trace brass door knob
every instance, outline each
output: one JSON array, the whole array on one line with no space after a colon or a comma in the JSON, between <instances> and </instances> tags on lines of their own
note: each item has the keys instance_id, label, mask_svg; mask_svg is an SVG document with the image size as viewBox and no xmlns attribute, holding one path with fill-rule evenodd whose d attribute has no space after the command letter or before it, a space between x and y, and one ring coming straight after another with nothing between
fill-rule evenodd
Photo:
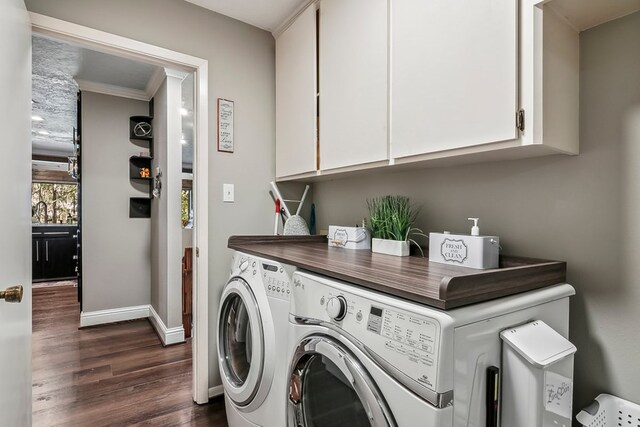
<instances>
[{"instance_id":1,"label":"brass door knob","mask_svg":"<svg viewBox=\"0 0 640 427\"><path fill-rule=\"evenodd\" d=\"M24 286L20 285L10 287L3 291L0 291L0 300L3 299L7 302L12 303L21 303L23 296L23 287Z\"/></svg>"}]
</instances>

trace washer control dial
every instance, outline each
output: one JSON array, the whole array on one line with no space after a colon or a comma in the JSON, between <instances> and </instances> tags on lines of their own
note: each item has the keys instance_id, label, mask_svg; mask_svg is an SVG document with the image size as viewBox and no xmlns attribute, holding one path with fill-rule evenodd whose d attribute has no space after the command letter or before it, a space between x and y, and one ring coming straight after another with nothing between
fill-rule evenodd
<instances>
[{"instance_id":1,"label":"washer control dial","mask_svg":"<svg viewBox=\"0 0 640 427\"><path fill-rule=\"evenodd\" d=\"M244 260L240 263L239 268L241 272L243 272L247 269L249 265L249 261L248 260Z\"/></svg>"},{"instance_id":2,"label":"washer control dial","mask_svg":"<svg viewBox=\"0 0 640 427\"><path fill-rule=\"evenodd\" d=\"M342 296L330 297L326 304L326 310L328 314L333 320L337 321L341 321L345 316L347 312L347 303L346 299Z\"/></svg>"}]
</instances>

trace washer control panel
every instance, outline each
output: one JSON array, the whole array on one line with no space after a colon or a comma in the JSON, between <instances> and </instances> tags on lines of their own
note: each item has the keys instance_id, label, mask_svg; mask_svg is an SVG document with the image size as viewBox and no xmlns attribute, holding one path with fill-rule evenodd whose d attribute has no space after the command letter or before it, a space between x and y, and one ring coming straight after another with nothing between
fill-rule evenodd
<instances>
[{"instance_id":1,"label":"washer control panel","mask_svg":"<svg viewBox=\"0 0 640 427\"><path fill-rule=\"evenodd\" d=\"M437 320L424 314L430 310L418 306L415 313L394 306L392 300L390 304L382 304L373 297L366 297L319 283L301 276L297 272L294 277L291 313L299 317L318 320L331 325L339 331L344 331L386 362L390 370L397 369L423 386L435 391L437 387L439 351L441 327Z\"/></svg>"},{"instance_id":2,"label":"washer control panel","mask_svg":"<svg viewBox=\"0 0 640 427\"><path fill-rule=\"evenodd\" d=\"M289 301L291 294L291 277L295 269L290 266L285 266L276 262L257 258L236 252L232 264L231 274L239 274L249 280L256 279L262 282L249 282L252 283L262 283L268 296Z\"/></svg>"},{"instance_id":3,"label":"washer control panel","mask_svg":"<svg viewBox=\"0 0 640 427\"><path fill-rule=\"evenodd\" d=\"M278 264L261 261L260 263L262 272L264 286L268 296L285 300L289 300L291 295L291 280L289 275L285 268Z\"/></svg>"}]
</instances>

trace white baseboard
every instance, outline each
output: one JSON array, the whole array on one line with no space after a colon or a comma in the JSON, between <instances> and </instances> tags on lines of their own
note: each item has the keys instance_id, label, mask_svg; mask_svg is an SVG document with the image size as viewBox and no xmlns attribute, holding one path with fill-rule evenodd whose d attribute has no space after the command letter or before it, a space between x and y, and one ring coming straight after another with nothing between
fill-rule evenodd
<instances>
[{"instance_id":1,"label":"white baseboard","mask_svg":"<svg viewBox=\"0 0 640 427\"><path fill-rule=\"evenodd\" d=\"M149 317L149 305L143 305L139 306L135 306L89 312L81 312L80 317L80 327L84 327L111 323Z\"/></svg>"},{"instance_id":2,"label":"white baseboard","mask_svg":"<svg viewBox=\"0 0 640 427\"><path fill-rule=\"evenodd\" d=\"M208 389L208 392L209 398L217 397L218 396L223 395L224 391L223 385L217 385L219 386L212 387Z\"/></svg>"},{"instance_id":3,"label":"white baseboard","mask_svg":"<svg viewBox=\"0 0 640 427\"><path fill-rule=\"evenodd\" d=\"M149 304L149 318L153 326L156 331L162 342L164 346L185 342L185 336L184 329L181 325L180 327L168 328L164 323L153 307Z\"/></svg>"}]
</instances>

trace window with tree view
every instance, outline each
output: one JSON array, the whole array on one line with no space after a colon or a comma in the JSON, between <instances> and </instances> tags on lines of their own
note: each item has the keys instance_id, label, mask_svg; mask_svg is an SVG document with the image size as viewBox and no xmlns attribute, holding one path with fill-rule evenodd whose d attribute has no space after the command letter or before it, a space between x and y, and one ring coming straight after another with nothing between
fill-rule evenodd
<instances>
[{"instance_id":1,"label":"window with tree view","mask_svg":"<svg viewBox=\"0 0 640 427\"><path fill-rule=\"evenodd\" d=\"M32 185L32 223L45 224L76 224L78 215L78 205L77 184L41 183L34 182Z\"/></svg>"},{"instance_id":2,"label":"window with tree view","mask_svg":"<svg viewBox=\"0 0 640 427\"><path fill-rule=\"evenodd\" d=\"M192 198L192 189L183 188L181 196L181 219L183 228L193 228L193 221Z\"/></svg>"}]
</instances>

